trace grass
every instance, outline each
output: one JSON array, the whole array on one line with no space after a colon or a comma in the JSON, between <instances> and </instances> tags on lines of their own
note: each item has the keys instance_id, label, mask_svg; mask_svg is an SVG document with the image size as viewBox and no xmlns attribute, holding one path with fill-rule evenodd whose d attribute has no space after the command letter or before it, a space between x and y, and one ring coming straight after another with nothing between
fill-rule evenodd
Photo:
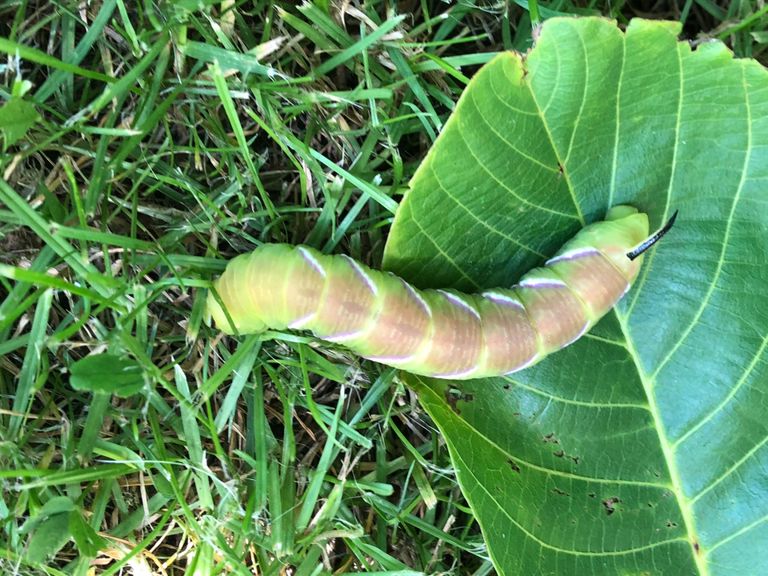
<instances>
[{"instance_id":1,"label":"grass","mask_svg":"<svg viewBox=\"0 0 768 576\"><path fill-rule=\"evenodd\" d=\"M0 157L0 549L0 571L9 574L250 574L415 573L493 574L477 525L458 488L442 438L392 370L294 333L269 333L264 337L226 338L203 324L204 289L230 258L263 242L302 243L378 265L397 203L472 73L498 51L531 46L530 15L514 2L373 1L308 3L219 1L53 3L21 0L0 2L0 99L29 102L4 119L5 146ZM636 15L680 20L689 39L723 38L738 55L766 59L768 11L755 1L647 2L641 13L625 2L560 2L539 6L540 15L602 13L624 22ZM70 371L76 361L99 352L131 359L142 375L140 392L126 397L72 389ZM19 138L9 146L9 129Z\"/></svg>"}]
</instances>

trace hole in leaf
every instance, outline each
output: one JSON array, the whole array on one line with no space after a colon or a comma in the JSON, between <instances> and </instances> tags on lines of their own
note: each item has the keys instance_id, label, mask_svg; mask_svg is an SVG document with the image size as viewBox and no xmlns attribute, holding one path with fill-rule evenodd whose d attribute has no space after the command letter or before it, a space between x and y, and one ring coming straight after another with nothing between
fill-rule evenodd
<instances>
[{"instance_id":1,"label":"hole in leaf","mask_svg":"<svg viewBox=\"0 0 768 576\"><path fill-rule=\"evenodd\" d=\"M608 516L612 515L617 509L616 505L621 502L621 499L617 497L610 497L602 500L602 504L605 509Z\"/></svg>"},{"instance_id":2,"label":"hole in leaf","mask_svg":"<svg viewBox=\"0 0 768 576\"><path fill-rule=\"evenodd\" d=\"M554 432L552 432L547 434L543 437L543 441L546 443L558 444L560 443L559 439L555 436Z\"/></svg>"}]
</instances>

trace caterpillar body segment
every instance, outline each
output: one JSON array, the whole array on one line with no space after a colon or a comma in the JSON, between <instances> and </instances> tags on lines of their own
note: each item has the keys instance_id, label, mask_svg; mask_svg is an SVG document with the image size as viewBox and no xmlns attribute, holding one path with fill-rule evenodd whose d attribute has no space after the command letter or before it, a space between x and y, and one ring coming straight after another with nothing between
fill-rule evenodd
<instances>
[{"instance_id":1,"label":"caterpillar body segment","mask_svg":"<svg viewBox=\"0 0 768 576\"><path fill-rule=\"evenodd\" d=\"M628 290L640 270L642 255L630 260L626 255L648 237L648 216L627 205L610 209L605 220L586 226L544 265L525 274L515 286L468 294L450 290L418 290L391 273L373 270L345 256L328 256L310 248L271 243L232 260L214 286L234 325L232 325L211 292L206 307L217 327L227 333L252 333L270 329L310 329L317 337L346 346L362 356L418 374L440 378L465 379L503 375L525 368L578 339L615 305Z\"/></svg>"}]
</instances>

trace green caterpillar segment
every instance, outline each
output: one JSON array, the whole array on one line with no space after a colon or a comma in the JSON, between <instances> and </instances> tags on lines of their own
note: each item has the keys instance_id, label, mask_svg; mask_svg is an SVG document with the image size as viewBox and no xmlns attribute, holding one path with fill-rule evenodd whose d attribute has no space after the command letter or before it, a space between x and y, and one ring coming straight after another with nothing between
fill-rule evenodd
<instances>
[{"instance_id":1,"label":"green caterpillar segment","mask_svg":"<svg viewBox=\"0 0 768 576\"><path fill-rule=\"evenodd\" d=\"M453 379L479 378L507 374L527 367L579 338L613 307L629 289L641 267L642 255L631 261L626 255L648 237L648 217L629 206L613 207L604 220L585 227L543 266L527 272L515 286L484 291L480 294L465 294L450 290L417 290L401 279L387 272L375 271L345 256L328 256L308 247L270 244L232 260L214 286L231 319L232 325L211 292L206 307L217 327L227 333L252 333L270 329L310 329L318 338L341 343L362 356L418 374Z\"/></svg>"}]
</instances>

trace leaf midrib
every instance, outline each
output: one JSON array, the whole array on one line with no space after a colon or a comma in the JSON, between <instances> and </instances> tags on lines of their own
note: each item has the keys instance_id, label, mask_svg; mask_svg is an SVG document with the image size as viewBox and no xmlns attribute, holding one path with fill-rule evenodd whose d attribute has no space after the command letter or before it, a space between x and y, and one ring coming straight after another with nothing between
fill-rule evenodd
<instances>
[{"instance_id":1,"label":"leaf midrib","mask_svg":"<svg viewBox=\"0 0 768 576\"><path fill-rule=\"evenodd\" d=\"M627 352L634 363L648 401L649 409L662 451L672 485L670 489L675 496L685 527L691 552L701 576L709 576L710 572L701 554L697 553L695 545L698 541L695 522L690 501L686 498L682 489L682 481L673 449L665 430L653 388L653 378L646 373L643 367L628 328L627 320L615 307L613 310L625 340ZM616 115L616 126L610 184L609 207L613 202L616 180L620 139L620 96L626 58L626 35L621 35L622 50L621 69L617 86ZM533 102L534 102L554 153L560 162L561 156L550 131L544 112L539 105L531 84L527 83ZM565 163L561 163L565 182L583 226L586 223L570 177L568 167ZM679 126L681 110L682 90L679 95L678 116L676 122ZM665 211L669 209L672 183L667 192L666 206ZM676 135L674 153L675 157L680 134ZM578 118L571 138L575 139L575 132L578 128ZM680 62L680 81L682 85L682 62ZM584 98L588 87L585 79ZM526 61L522 60L521 64L525 69ZM576 29L579 40L584 42ZM642 279L641 287L648 272ZM560 56L556 46L555 53Z\"/></svg>"},{"instance_id":2,"label":"leaf midrib","mask_svg":"<svg viewBox=\"0 0 768 576\"><path fill-rule=\"evenodd\" d=\"M695 519L692 511L691 502L685 495L682 488L682 479L674 453L674 449L667 436L654 391L654 381L645 371L630 334L626 318L615 307L613 311L625 339L627 351L635 366L647 398L649 409L667 467L670 481L672 485L670 491L674 494L684 522L692 557L696 563L700 576L710 576L710 570L701 553L697 553L696 546L698 542Z\"/></svg>"}]
</instances>

